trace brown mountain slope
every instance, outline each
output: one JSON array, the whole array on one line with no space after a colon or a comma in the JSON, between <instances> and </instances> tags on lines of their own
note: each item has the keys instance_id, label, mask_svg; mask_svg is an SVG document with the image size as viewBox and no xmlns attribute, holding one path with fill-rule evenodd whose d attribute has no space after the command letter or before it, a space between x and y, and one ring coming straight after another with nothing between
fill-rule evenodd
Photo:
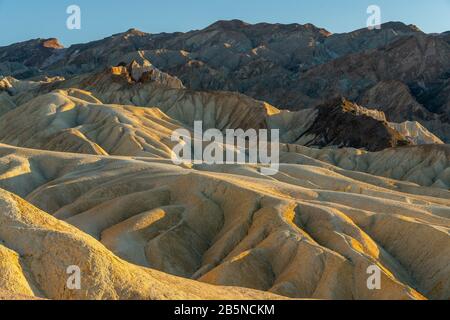
<instances>
[{"instance_id":1,"label":"brown mountain slope","mask_svg":"<svg viewBox=\"0 0 450 320\"><path fill-rule=\"evenodd\" d=\"M448 115L448 76L450 68L447 57L450 53L450 47L445 35L427 35L414 26L395 22L383 24L381 30L371 30L363 29L343 34L333 34L309 24L248 24L238 20L218 22L202 30L180 33L147 34L134 29L101 40L57 50L43 65L37 62L29 67L40 70L42 74L65 76L69 77L93 71L98 72L106 67L125 63L150 61L159 69L180 78L186 87L195 90L220 90L237 91L280 107L295 110L317 106L336 96L344 96L369 108L377 108L386 111L387 120L392 122L417 121L446 141L450 139ZM33 47L37 44L18 44L0 49L0 66L18 63L25 69L32 51L24 49L24 55L13 56L15 46ZM44 53L36 54L47 56L47 49L40 44ZM6 67L5 75L15 74ZM372 99L386 94L386 99ZM386 91L384 83L389 83Z\"/></svg>"},{"instance_id":2,"label":"brown mountain slope","mask_svg":"<svg viewBox=\"0 0 450 320\"><path fill-rule=\"evenodd\" d=\"M31 77L41 73L40 69L44 68L60 59L62 59L64 54L64 47L59 43L57 39L51 38L53 39L37 39L15 44L10 46L0 47L0 74L9 75L24 78Z\"/></svg>"},{"instance_id":3,"label":"brown mountain slope","mask_svg":"<svg viewBox=\"0 0 450 320\"><path fill-rule=\"evenodd\" d=\"M344 99L340 98L317 107L318 114L310 128L297 139L303 142L302 145L323 147L332 145L342 147L352 147L364 149L371 151L379 151L391 147L410 145L410 142L397 131L389 126L387 122L375 118L366 114L356 105Z\"/></svg>"},{"instance_id":4,"label":"brown mountain slope","mask_svg":"<svg viewBox=\"0 0 450 320\"><path fill-rule=\"evenodd\" d=\"M262 128L281 129L281 142L320 147L352 147L375 151L391 147L411 144L442 143L438 139L417 124L391 124L386 122L384 114L373 110L368 110L346 100L339 99L321 107L292 113L279 110L269 104L249 98L240 94L225 92L195 92L179 86L178 80L152 70L134 63L128 66L109 68L99 73L83 75L64 81L58 80L40 83L15 81L11 90L17 93L8 97L13 105L5 104L4 114L0 116L0 141L17 146L40 148L49 150L101 154L155 156L169 158L174 144L170 140L172 131L183 126L191 131L195 121L203 121L203 129L216 128L221 129L258 129ZM15 126L18 120L26 126ZM56 88L60 88L51 93L45 94ZM353 127L351 131L345 129L349 126ZM71 89L73 86L84 90ZM403 136L396 128L408 136ZM113 104L106 105L101 101ZM134 108L128 105L139 106Z\"/></svg>"},{"instance_id":5,"label":"brown mountain slope","mask_svg":"<svg viewBox=\"0 0 450 320\"><path fill-rule=\"evenodd\" d=\"M447 80L450 63L447 57L450 52L450 45L438 38L421 35L403 38L383 48L339 58L331 62L313 68L301 75L288 91L295 93L285 95L285 103L298 107L313 106L324 101L330 96L343 95L351 99L367 103L367 107L377 108L386 112L389 121L420 120L422 124L432 130L440 130L440 137L447 141L449 136L448 116L444 113L432 113L438 110L432 101L423 97L441 86L443 82ZM382 86L381 82L394 79L402 83L390 82L387 88ZM384 99L372 100L370 96L384 96ZM405 96L408 104L412 109L407 108L404 104ZM379 91L383 89L386 95ZM406 112L401 111L406 108Z\"/></svg>"}]
</instances>

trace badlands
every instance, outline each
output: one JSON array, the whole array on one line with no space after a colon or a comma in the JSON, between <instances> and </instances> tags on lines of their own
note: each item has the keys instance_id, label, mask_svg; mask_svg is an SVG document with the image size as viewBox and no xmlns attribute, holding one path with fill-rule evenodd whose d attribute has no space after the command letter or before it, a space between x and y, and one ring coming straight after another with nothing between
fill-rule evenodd
<instances>
[{"instance_id":1,"label":"badlands","mask_svg":"<svg viewBox=\"0 0 450 320\"><path fill-rule=\"evenodd\" d=\"M398 32L377 34L378 50L359 39L370 36L360 30L351 36L335 35L309 25L248 25L233 21L217 23L202 31L186 34L153 36L134 30L96 42L64 49L56 40L34 41L0 48L0 69L5 76L0 79L0 299L390 299L413 300L450 298L450 151L445 103L446 84L434 84L442 90L436 99L408 88L410 73L404 72L401 84L391 82L393 103L381 105L380 93L390 84L380 78L368 87L338 92L330 87L333 78L322 80L328 96L319 97L302 83L289 86L284 97L280 94L282 78L275 84L272 99L258 100L266 97L274 80L264 72L271 60L284 66L271 66L283 75L294 62L307 71L301 75L315 82L319 70L327 70L333 62L339 69L343 59L361 59L359 55L381 55L381 46L409 45L417 38L418 46L449 46L444 38L426 35L411 26L387 25ZM173 164L173 132L181 128L193 133L194 121L202 121L205 129L280 129L279 172L272 176L261 175L262 164ZM326 51L300 42L298 49L287 46L290 38L314 37L343 57L334 59ZM224 76L212 69L224 59L232 64L234 55L249 48L254 54L226 67L234 72L223 85ZM81 288L74 290L67 287L67 267L78 266L81 272ZM380 290L369 289L367 270L375 265L380 271ZM437 59L427 75L430 81L447 62ZM274 54L275 47L291 51L293 62ZM257 77L237 76L252 66L254 72L263 72ZM404 106L415 107L408 116L398 116ZM277 42L268 35L275 29L283 35ZM300 103L295 106L282 102L289 98ZM323 53L313 60L311 50ZM346 41L354 44L345 48L339 44ZM361 74L347 74L350 81ZM416 54L420 59L426 50Z\"/></svg>"}]
</instances>

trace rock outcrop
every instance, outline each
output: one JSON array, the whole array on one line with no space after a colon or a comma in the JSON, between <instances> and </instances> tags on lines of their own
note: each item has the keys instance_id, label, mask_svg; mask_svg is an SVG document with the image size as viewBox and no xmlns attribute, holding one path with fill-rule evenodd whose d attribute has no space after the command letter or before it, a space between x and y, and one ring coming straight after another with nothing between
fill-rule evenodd
<instances>
[{"instance_id":1,"label":"rock outcrop","mask_svg":"<svg viewBox=\"0 0 450 320\"><path fill-rule=\"evenodd\" d=\"M387 120L392 122L417 121L445 142L450 141L449 103L448 86L450 45L445 34L425 34L415 26L394 22L383 24L380 30L363 29L343 34L334 34L310 24L249 24L238 20L220 21L202 30L180 33L149 34L133 29L101 40L61 49L56 40L35 40L0 48L0 68L3 74L26 78L40 74L70 77L91 72L98 72L107 67L122 64L128 65L136 60L140 65L149 63L164 72L179 78L189 90L217 90L236 91L256 99L265 101L282 109L298 110L319 105L336 96L343 96L368 108L376 108L386 112Z\"/></svg>"},{"instance_id":2,"label":"rock outcrop","mask_svg":"<svg viewBox=\"0 0 450 320\"><path fill-rule=\"evenodd\" d=\"M99 73L89 74L66 80L57 78L39 82L26 82L10 79L16 94L7 96L9 103L4 103L3 111L0 115L0 141L17 146L41 148L46 150L119 155L169 157L174 144L170 142L172 130L183 127L192 131L195 121L202 121L204 130L211 128L222 130L231 129L280 129L281 142L316 147L351 147L374 151L378 151L386 148L411 144L443 143L439 139L419 125L388 123L384 112L367 109L342 98L330 101L325 105L296 112L282 111L264 102L258 101L237 93L223 92L197 92L185 89L178 80L156 70L150 65L133 64L109 68ZM15 120L27 124L24 128L14 126ZM351 131L345 128L352 127Z\"/></svg>"},{"instance_id":3,"label":"rock outcrop","mask_svg":"<svg viewBox=\"0 0 450 320\"><path fill-rule=\"evenodd\" d=\"M403 146L410 144L410 142L384 120L370 114L367 109L362 108L342 98L338 98L315 108L317 115L310 127L295 140L296 144L309 146L322 147L330 146L345 147L352 147L374 151L379 151L390 147Z\"/></svg>"}]
</instances>

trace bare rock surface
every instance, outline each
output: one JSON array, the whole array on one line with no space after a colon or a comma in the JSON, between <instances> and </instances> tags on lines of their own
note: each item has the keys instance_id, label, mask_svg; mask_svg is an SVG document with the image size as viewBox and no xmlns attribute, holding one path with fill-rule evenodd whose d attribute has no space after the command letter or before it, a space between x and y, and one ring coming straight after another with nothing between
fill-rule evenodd
<instances>
[{"instance_id":1,"label":"bare rock surface","mask_svg":"<svg viewBox=\"0 0 450 320\"><path fill-rule=\"evenodd\" d=\"M416 184L342 169L320 161L301 164L297 161L285 161L278 174L272 178L259 177L255 166L211 166L188 169L147 158L135 159L55 153L15 148L3 145L0 151L0 160L6 170L0 177L0 187L20 195L24 200L2 192L3 209L0 236L12 260L25 255L39 279L46 280L34 285L49 298L114 298L213 297L223 294L220 288L204 290L201 285L176 280L182 288L165 293L164 285L171 286L171 277L141 269L146 266L169 274L217 285L245 287L296 298L346 299L449 299L449 194L448 187L430 188ZM68 263L99 268L95 277L86 271L88 284L96 283L94 290L89 284L79 297L67 296L67 291L61 291L60 267ZM384 290L367 290L365 271L373 263L381 268ZM408 155L412 162L421 149L399 149L397 157ZM16 236L17 230L8 226L21 226L29 231L26 238ZM28 291L25 279L13 277L13 281ZM384 163L376 165L388 175L390 171ZM40 252L46 252L45 259L33 260ZM56 268L52 275L41 273L49 268ZM228 289L228 295L247 293ZM147 292L140 279L151 284ZM114 253L131 264L112 258ZM100 271L106 263L111 265L107 272ZM44 238L47 228L54 231ZM102 242L107 248L99 247L96 241ZM52 246L60 241L65 246ZM126 279L132 273L135 280ZM152 275L160 279L155 284ZM78 228L74 229L60 219ZM28 202L41 209L34 209Z\"/></svg>"},{"instance_id":2,"label":"bare rock surface","mask_svg":"<svg viewBox=\"0 0 450 320\"><path fill-rule=\"evenodd\" d=\"M415 26L394 22L383 24L381 30L362 30L337 35L309 24L249 24L239 20L219 21L204 29L183 33L150 34L134 29L97 41L63 48L56 39L37 39L0 48L0 299L289 299L450 299L450 145L450 81L450 44L447 34L425 34ZM219 164L184 163L176 166L172 160L174 146L181 141L171 136L179 128L192 135L197 121L202 121L204 130L213 128L225 133L227 129L278 129L280 133L280 158L274 160L279 169L271 176L262 175L266 166L257 163ZM67 268L78 265L81 272L81 290L69 290ZM381 272L381 290L368 289L368 269L375 267ZM250 157L247 147L237 149L227 142L221 146ZM204 147L208 139L194 137Z\"/></svg>"},{"instance_id":3,"label":"bare rock surface","mask_svg":"<svg viewBox=\"0 0 450 320\"><path fill-rule=\"evenodd\" d=\"M255 100L240 94L228 92L198 92L185 89L177 80L165 75L149 78L148 68L155 72L151 66L133 63L128 66L113 67L97 73L80 76L68 80L54 79L38 83L25 83L15 80L11 80L18 89L16 94L8 97L10 103L4 103L3 117L0 113L0 139L5 143L26 147L35 147L49 150L78 152L91 154L138 155L150 155L170 158L170 150L174 145L170 140L171 131L183 127L192 130L196 121L202 121L204 130L211 128L222 130L231 129L258 129L267 128L280 130L282 142L309 146L324 147L328 146L361 148L371 151L378 151L386 148L411 144L443 143L421 125L387 123L384 112L367 109L345 99L334 99L319 107L295 112L286 112L264 102ZM13 118L30 125L15 128ZM350 125L354 130L345 130Z\"/></svg>"},{"instance_id":4,"label":"bare rock surface","mask_svg":"<svg viewBox=\"0 0 450 320\"><path fill-rule=\"evenodd\" d=\"M217 287L179 278L127 263L117 257L94 239L75 228L50 216L20 198L0 189L0 252L5 251L8 255L2 258L0 284L4 287L2 279L6 273L8 293L3 289L0 293L1 298L10 299L25 298L26 295L54 299L218 299L272 299L278 296L246 289ZM67 279L67 267L75 265L80 266L82 277L82 285L80 290L68 290L66 285ZM18 259L22 260L20 266L16 263ZM17 268L12 272L7 269Z\"/></svg>"},{"instance_id":5,"label":"bare rock surface","mask_svg":"<svg viewBox=\"0 0 450 320\"><path fill-rule=\"evenodd\" d=\"M417 121L442 140L449 142L449 63L450 47L447 34L425 34L417 26L394 22L384 23L379 30L362 29L347 33L335 34L310 24L251 24L238 20L219 21L204 29L187 32L152 34L133 29L100 40L63 49L55 39L43 40L39 39L0 48L0 74L16 76L22 79L40 75L72 77L76 75L100 71L107 67L136 62L152 65L163 72L179 78L187 88L198 91L213 90L237 91L258 100L263 100L282 109L298 110L317 106L336 96L343 96L368 108L376 108L386 112L387 120L392 122Z\"/></svg>"}]
</instances>

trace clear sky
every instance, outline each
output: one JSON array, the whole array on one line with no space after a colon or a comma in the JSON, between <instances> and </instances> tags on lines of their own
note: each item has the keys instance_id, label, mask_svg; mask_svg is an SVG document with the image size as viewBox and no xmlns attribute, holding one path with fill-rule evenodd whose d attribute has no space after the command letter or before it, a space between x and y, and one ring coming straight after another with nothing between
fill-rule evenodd
<instances>
[{"instance_id":1,"label":"clear sky","mask_svg":"<svg viewBox=\"0 0 450 320\"><path fill-rule=\"evenodd\" d=\"M381 7L382 22L395 21L416 24L425 32L441 32L450 30L450 0L68 0L0 0L0 46L30 39L56 37L65 45L100 39L133 28L152 33L182 31L204 28L216 20L227 19L240 19L247 22L312 23L333 32L345 32L365 27L368 16L366 12L368 6L374 4ZM81 30L70 30L66 29L67 7L75 3L81 8L82 18Z\"/></svg>"}]
</instances>

